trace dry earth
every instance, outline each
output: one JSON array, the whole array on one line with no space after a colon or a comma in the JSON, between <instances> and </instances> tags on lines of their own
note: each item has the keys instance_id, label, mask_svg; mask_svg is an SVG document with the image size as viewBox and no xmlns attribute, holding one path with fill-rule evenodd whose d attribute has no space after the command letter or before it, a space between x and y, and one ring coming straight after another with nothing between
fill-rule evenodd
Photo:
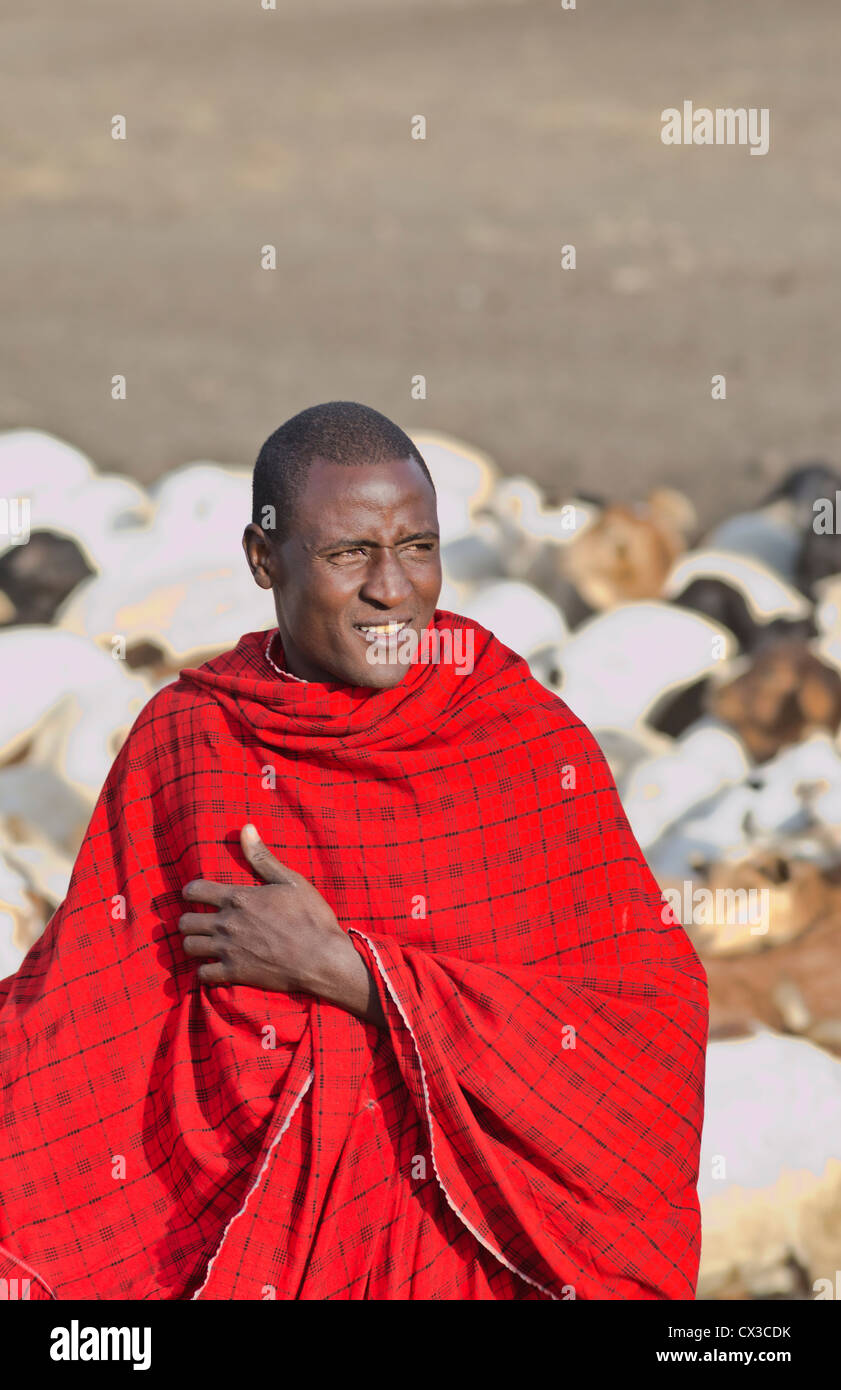
<instances>
[{"instance_id":1,"label":"dry earth","mask_svg":"<svg viewBox=\"0 0 841 1390\"><path fill-rule=\"evenodd\" d=\"M99 465L148 479L197 456L250 464L265 434L305 404L339 397L366 400L411 428L444 428L490 450L508 471L528 471L556 493L575 487L631 497L662 481L687 488L707 520L752 500L789 460L822 453L839 463L841 175L838 76L841 33L833 0L579 0L573 12L554 0L284 0L273 13L254 0L145 0L141 4L49 0L10 8L2 24L2 203L4 266L1 426L47 427L90 452ZM769 107L771 151L757 158L744 147L664 147L660 110L689 98L697 105ZM412 401L409 382L419 372L428 380L427 400ZM127 375L127 401L110 400L112 374ZM726 374L727 401L711 400L710 377ZM260 269L260 247L277 245L277 270ZM427 140L410 140L410 117L427 117ZM109 138L113 114L127 117L127 141ZM561 246L576 245L576 271L561 269Z\"/></svg>"}]
</instances>

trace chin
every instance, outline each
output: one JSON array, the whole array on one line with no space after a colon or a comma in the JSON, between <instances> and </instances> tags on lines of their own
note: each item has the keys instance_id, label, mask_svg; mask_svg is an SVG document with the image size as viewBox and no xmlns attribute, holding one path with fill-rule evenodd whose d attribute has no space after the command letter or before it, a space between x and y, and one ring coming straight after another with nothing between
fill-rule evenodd
<instances>
[{"instance_id":1,"label":"chin","mask_svg":"<svg viewBox=\"0 0 841 1390\"><path fill-rule=\"evenodd\" d=\"M407 674L408 666L396 664L373 666L366 665L356 682L360 685L378 689L389 689L401 683Z\"/></svg>"}]
</instances>

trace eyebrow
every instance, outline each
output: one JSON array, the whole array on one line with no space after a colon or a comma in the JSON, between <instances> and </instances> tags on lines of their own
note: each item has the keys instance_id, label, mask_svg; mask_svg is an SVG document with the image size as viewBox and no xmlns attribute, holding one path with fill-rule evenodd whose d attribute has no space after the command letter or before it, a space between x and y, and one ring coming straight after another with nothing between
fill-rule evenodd
<instances>
[{"instance_id":1,"label":"eyebrow","mask_svg":"<svg viewBox=\"0 0 841 1390\"><path fill-rule=\"evenodd\" d=\"M319 548L316 554L320 554L339 549L366 545L379 548L381 543L371 538L362 538L344 537L336 540L325 546ZM395 543L399 545L419 540L439 539L439 532L431 530L402 537Z\"/></svg>"}]
</instances>

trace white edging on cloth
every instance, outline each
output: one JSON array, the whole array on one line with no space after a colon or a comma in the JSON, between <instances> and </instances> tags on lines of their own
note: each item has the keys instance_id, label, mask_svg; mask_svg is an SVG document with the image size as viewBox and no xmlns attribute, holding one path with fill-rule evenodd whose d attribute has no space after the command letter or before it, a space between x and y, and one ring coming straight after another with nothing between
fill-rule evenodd
<instances>
[{"instance_id":1,"label":"white edging on cloth","mask_svg":"<svg viewBox=\"0 0 841 1390\"><path fill-rule=\"evenodd\" d=\"M449 1206L479 1243L507 1268L527 1283L537 1288L555 1301L559 1301L554 1293L520 1271L486 1241L475 1229L450 1198L439 1174L435 1159L432 1119L423 1061L413 1032L399 999L392 986L375 946L363 932L351 927L348 931L360 936L369 946L391 997L401 1016L414 1045L419 1065L427 1116L433 1169L440 1188Z\"/></svg>"},{"instance_id":2,"label":"white edging on cloth","mask_svg":"<svg viewBox=\"0 0 841 1390\"><path fill-rule=\"evenodd\" d=\"M0 1244L0 1253L6 1256L12 1260L31 1275L46 1289L49 1294L51 1299L58 1301L56 1294L47 1282L40 1274L21 1258L15 1255L5 1247Z\"/></svg>"},{"instance_id":3,"label":"white edging on cloth","mask_svg":"<svg viewBox=\"0 0 841 1390\"><path fill-rule=\"evenodd\" d=\"M315 1069L311 1070L303 1087L295 1099L283 1123L269 1146L263 1163L241 1206L225 1227L215 1253L209 1262L204 1280L192 1296L191 1301L196 1300L208 1282L213 1266L220 1253L232 1225L244 1211L252 1194L259 1185L276 1146L289 1125L298 1106L313 1082Z\"/></svg>"},{"instance_id":4,"label":"white edging on cloth","mask_svg":"<svg viewBox=\"0 0 841 1390\"><path fill-rule=\"evenodd\" d=\"M264 655L269 664L275 671L280 676L297 681L300 683L310 683L304 678L299 677L288 671L284 670L278 666L270 656L270 649L273 641L279 630L280 629L276 628L271 632L268 642L266 646Z\"/></svg>"}]
</instances>

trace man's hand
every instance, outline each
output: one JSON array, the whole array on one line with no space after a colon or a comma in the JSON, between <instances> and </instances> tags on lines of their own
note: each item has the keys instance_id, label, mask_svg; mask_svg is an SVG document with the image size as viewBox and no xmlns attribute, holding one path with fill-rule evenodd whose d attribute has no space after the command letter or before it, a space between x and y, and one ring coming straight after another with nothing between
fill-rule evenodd
<instances>
[{"instance_id":1,"label":"man's hand","mask_svg":"<svg viewBox=\"0 0 841 1390\"><path fill-rule=\"evenodd\" d=\"M382 1027L386 1023L372 975L340 925L332 909L311 882L281 862L264 845L253 826L245 826L241 834L242 852L265 884L255 886L227 885L205 880L192 880L181 891L186 899L216 906L217 913L185 912L178 921L186 954L203 959L196 972L201 984L245 984L271 991L303 991L323 997Z\"/></svg>"}]
</instances>

